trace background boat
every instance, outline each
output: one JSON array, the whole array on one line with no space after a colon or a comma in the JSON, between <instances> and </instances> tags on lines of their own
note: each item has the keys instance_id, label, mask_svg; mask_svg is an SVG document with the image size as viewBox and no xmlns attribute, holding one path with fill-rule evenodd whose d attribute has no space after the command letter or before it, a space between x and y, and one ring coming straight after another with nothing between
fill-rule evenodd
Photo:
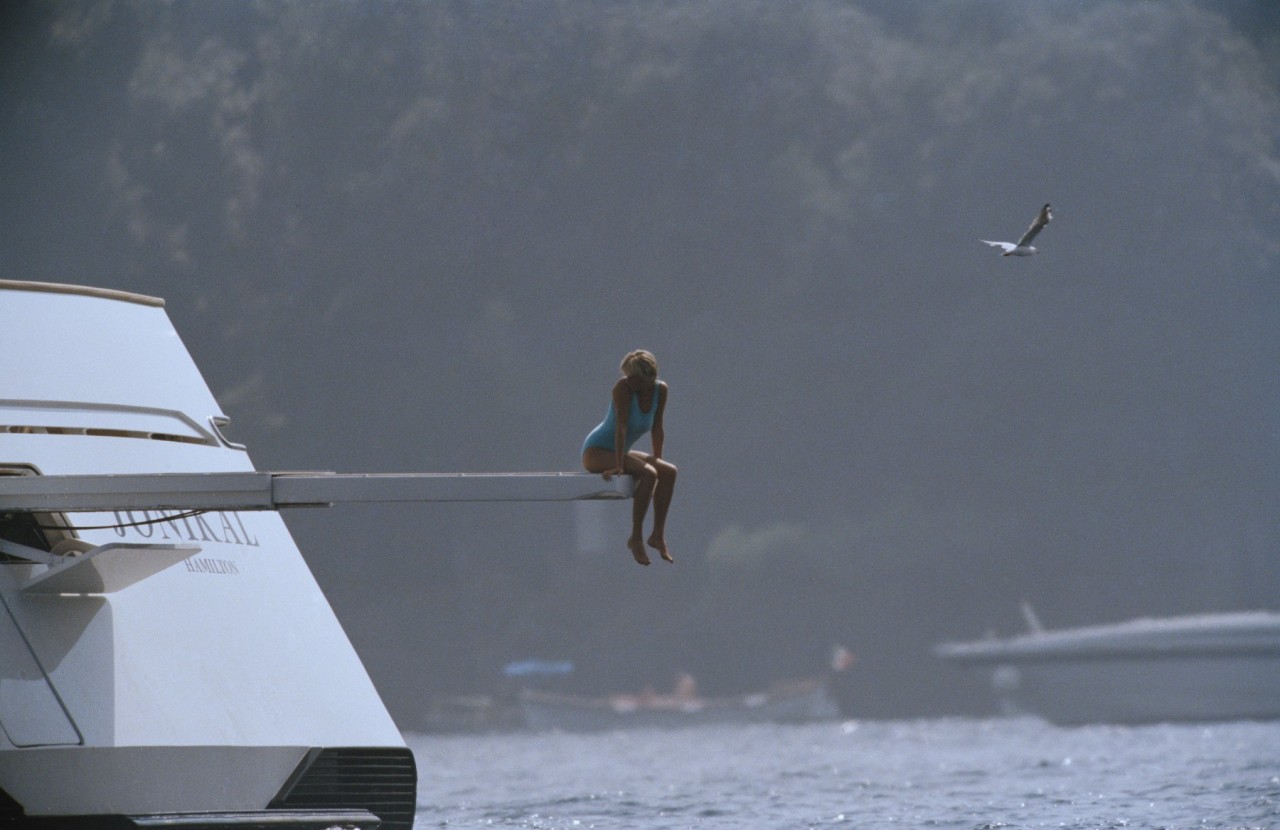
<instances>
[{"instance_id":1,"label":"background boat","mask_svg":"<svg viewBox=\"0 0 1280 830\"><path fill-rule=\"evenodd\" d=\"M1038 715L1061 725L1095 722L1134 723L1280 718L1280 614L1259 611L1181 616L1048 631L1034 624L1032 632L1016 637L940 644L934 654L965 668L990 673L992 687L1005 713Z\"/></svg>"},{"instance_id":2,"label":"background boat","mask_svg":"<svg viewBox=\"0 0 1280 830\"><path fill-rule=\"evenodd\" d=\"M520 704L526 727L535 730L594 731L643 727L677 727L725 723L804 722L833 719L839 717L839 709L829 692L826 678L813 678L780 684L765 690L742 695L705 698L677 690L669 695L648 692L593 697L527 689L520 694Z\"/></svg>"},{"instance_id":3,"label":"background boat","mask_svg":"<svg viewBox=\"0 0 1280 830\"><path fill-rule=\"evenodd\" d=\"M832 649L829 671L810 677L778 682L765 689L737 695L704 697L699 693L697 682L691 674L680 673L670 693L662 694L648 688L638 693L591 696L544 689L524 688L517 697L525 727L535 730L593 731L642 727L677 727L724 723L807 722L833 719L840 716L840 708L831 691L832 679L849 669L855 662L855 655L842 645Z\"/></svg>"}]
</instances>

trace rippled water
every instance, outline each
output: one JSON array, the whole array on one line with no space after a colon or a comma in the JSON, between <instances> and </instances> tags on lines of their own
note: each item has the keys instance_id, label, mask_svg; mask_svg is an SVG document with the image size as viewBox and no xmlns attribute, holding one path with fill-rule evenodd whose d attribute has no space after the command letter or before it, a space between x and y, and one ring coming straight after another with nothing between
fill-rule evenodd
<instances>
[{"instance_id":1,"label":"rippled water","mask_svg":"<svg viewBox=\"0 0 1280 830\"><path fill-rule=\"evenodd\" d=\"M1059 728L1033 719L956 720L852 722L796 726L707 727L682 731L636 731L589 735L531 734L456 737L408 736L419 765L419 804L415 830L438 827L613 828L802 828L819 826L961 828L1280 828L1280 723Z\"/></svg>"}]
</instances>

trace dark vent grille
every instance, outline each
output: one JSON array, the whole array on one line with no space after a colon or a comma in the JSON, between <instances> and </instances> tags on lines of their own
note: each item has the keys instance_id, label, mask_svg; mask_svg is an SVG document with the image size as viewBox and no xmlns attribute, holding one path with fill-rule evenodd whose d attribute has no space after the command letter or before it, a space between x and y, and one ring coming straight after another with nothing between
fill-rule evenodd
<instances>
[{"instance_id":1,"label":"dark vent grille","mask_svg":"<svg viewBox=\"0 0 1280 830\"><path fill-rule=\"evenodd\" d=\"M311 750L271 805L271 809L364 809L381 818L383 830L411 830L416 806L416 768L413 755L408 748L326 748Z\"/></svg>"},{"instance_id":2,"label":"dark vent grille","mask_svg":"<svg viewBox=\"0 0 1280 830\"><path fill-rule=\"evenodd\" d=\"M0 789L0 820L7 819L24 815L24 811L21 805L17 802L4 790Z\"/></svg>"}]
</instances>

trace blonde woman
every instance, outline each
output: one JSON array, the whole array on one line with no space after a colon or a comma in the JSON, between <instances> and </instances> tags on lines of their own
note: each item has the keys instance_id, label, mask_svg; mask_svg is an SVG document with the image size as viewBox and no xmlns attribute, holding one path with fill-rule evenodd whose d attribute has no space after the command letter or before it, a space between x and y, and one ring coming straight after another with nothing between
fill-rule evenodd
<instances>
[{"instance_id":1,"label":"blonde woman","mask_svg":"<svg viewBox=\"0 0 1280 830\"><path fill-rule=\"evenodd\" d=\"M586 437L582 452L582 463L587 472L600 473L606 481L617 475L626 474L634 477L636 484L633 500L632 532L627 544L638 564L650 565L643 538L643 523L651 502L653 506L653 528L646 542L667 562L674 562L665 542L665 524L677 474L677 467L662 459L664 440L663 416L668 397L668 385L658 379L658 366L653 354L644 350L635 350L625 356L620 367L623 376L613 385L610 404L605 419ZM647 454L631 448L645 433L651 433L652 453Z\"/></svg>"}]
</instances>

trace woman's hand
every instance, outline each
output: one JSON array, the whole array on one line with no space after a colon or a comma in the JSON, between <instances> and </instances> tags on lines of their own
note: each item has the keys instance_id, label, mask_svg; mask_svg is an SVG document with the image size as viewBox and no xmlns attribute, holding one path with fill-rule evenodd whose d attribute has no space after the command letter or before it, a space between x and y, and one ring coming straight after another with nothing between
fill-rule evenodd
<instances>
[{"instance_id":1,"label":"woman's hand","mask_svg":"<svg viewBox=\"0 0 1280 830\"><path fill-rule=\"evenodd\" d=\"M605 470L602 474L602 476L605 481L610 481L614 475L620 476L625 474L623 467L616 467L609 470Z\"/></svg>"}]
</instances>

